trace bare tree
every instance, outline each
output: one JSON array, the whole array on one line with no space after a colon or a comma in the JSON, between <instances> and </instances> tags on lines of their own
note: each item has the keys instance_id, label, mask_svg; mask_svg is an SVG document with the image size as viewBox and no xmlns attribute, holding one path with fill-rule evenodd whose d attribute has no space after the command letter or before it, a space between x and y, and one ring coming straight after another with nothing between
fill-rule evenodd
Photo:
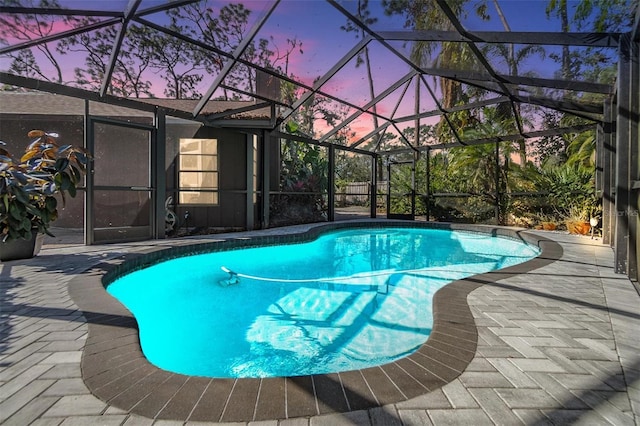
<instances>
[{"instance_id":1,"label":"bare tree","mask_svg":"<svg viewBox=\"0 0 640 426\"><path fill-rule=\"evenodd\" d=\"M64 26L69 25L69 18L50 15L35 13L0 15L0 43L4 45L12 45L40 39L56 33L56 26L60 24ZM63 83L63 73L58 59L48 43L41 43L33 47L53 69L53 73L45 72L42 65L38 63L33 51L28 48L7 55L13 59L9 70L20 75L37 78L58 83ZM21 7L30 8L34 10L38 8L62 8L57 0L3 0L4 6Z\"/></svg>"}]
</instances>

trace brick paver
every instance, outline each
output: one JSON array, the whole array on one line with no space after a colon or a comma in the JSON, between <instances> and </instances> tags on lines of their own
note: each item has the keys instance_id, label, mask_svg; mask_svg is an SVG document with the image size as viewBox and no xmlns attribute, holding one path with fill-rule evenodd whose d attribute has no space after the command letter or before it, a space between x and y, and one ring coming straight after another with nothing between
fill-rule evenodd
<instances>
[{"instance_id":1,"label":"brick paver","mask_svg":"<svg viewBox=\"0 0 640 426\"><path fill-rule=\"evenodd\" d=\"M546 237L558 241L565 251L561 260L525 274L506 278L494 284L485 284L467 297L478 331L478 345L474 358L459 378L437 390L403 402L373 409L305 418L249 422L254 426L368 425L527 424L544 425L587 424L640 425L640 296L627 278L613 272L612 250L589 238L558 233L543 233ZM100 262L111 262L122 253L145 250L153 246L194 243L196 238L182 241L163 241L87 247L47 247L34 259L0 264L0 423L10 425L182 425L181 421L147 419L110 406L92 395L81 380L80 359L88 330L87 324L68 294L66 285L75 275ZM294 227L288 232L297 232L307 227ZM167 406L164 413L180 408ZM255 232L284 232L279 229Z\"/></svg>"}]
</instances>

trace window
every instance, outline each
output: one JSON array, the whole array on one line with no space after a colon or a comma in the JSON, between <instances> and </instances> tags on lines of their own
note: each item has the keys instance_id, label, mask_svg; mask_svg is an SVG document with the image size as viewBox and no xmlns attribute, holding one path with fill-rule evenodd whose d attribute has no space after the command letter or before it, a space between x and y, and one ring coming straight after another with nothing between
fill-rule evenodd
<instances>
[{"instance_id":1,"label":"window","mask_svg":"<svg viewBox=\"0 0 640 426\"><path fill-rule=\"evenodd\" d=\"M217 139L195 139L181 138L179 150L179 203L190 205L213 205L218 204L218 193L214 191L218 190L218 170Z\"/></svg>"}]
</instances>

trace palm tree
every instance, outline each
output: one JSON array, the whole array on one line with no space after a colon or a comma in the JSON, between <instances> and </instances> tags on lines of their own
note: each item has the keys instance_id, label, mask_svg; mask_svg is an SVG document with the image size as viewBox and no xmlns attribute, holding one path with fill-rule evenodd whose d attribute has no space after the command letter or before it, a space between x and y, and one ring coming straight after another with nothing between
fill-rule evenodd
<instances>
[{"instance_id":1,"label":"palm tree","mask_svg":"<svg viewBox=\"0 0 640 426\"><path fill-rule=\"evenodd\" d=\"M436 30L455 31L454 26L435 1L391 0L382 0L387 14L395 14L402 15L406 18L405 27L415 30ZM433 60L435 66L447 69L471 69L477 60L469 49L467 43L447 42L442 43L419 41L413 45L411 55L412 62L421 67L427 67L429 61ZM461 83L440 76L439 81L442 97L442 107L449 108L456 105L460 101L465 100L464 93ZM467 0L450 0L446 3L456 15L463 15L466 11ZM477 7L477 13L482 13L481 5Z\"/></svg>"},{"instance_id":2,"label":"palm tree","mask_svg":"<svg viewBox=\"0 0 640 426\"><path fill-rule=\"evenodd\" d=\"M499 216L498 220L501 224L505 221L506 206L505 199L499 199L501 193L509 193L514 182L509 181L510 168L512 163L510 159L513 152L513 146L509 143L502 143L497 147L492 143L457 148L451 151L451 168L455 173L462 174L461 179L465 186L464 191L481 197L488 203L495 205L500 200ZM513 118L505 119L500 119L497 107L483 109L484 119L473 124L462 131L463 136L468 139L475 139L490 138L504 133L513 126Z\"/></svg>"},{"instance_id":3,"label":"palm tree","mask_svg":"<svg viewBox=\"0 0 640 426\"><path fill-rule=\"evenodd\" d=\"M576 135L569 143L568 150L569 157L567 161L568 164L578 164L593 170L595 166L595 159L596 139L594 130L589 130Z\"/></svg>"},{"instance_id":4,"label":"palm tree","mask_svg":"<svg viewBox=\"0 0 640 426\"><path fill-rule=\"evenodd\" d=\"M375 99L375 93L368 46L365 46L362 53L357 54L356 67L364 64L366 68L369 88L369 92L371 99ZM365 24L370 26L377 22L377 18L371 17L371 13L368 6L368 0L358 0L358 18ZM347 32L356 32L358 37L364 38L365 34L363 29L355 26L350 20L340 28ZM373 125L375 129L379 127L377 115L377 106L375 103L372 108L373 113Z\"/></svg>"},{"instance_id":5,"label":"palm tree","mask_svg":"<svg viewBox=\"0 0 640 426\"><path fill-rule=\"evenodd\" d=\"M514 76L522 75L527 76L534 76L533 72L520 73L520 67L522 63L531 56L537 54L543 59L546 55L546 51L543 47L536 45L528 45L515 51L512 45L498 44L491 44L485 49L485 53L492 53L504 59L509 69L509 75ZM498 117L503 121L513 116L510 103L503 103L498 105ZM520 165L525 165L527 161L526 144L524 139L520 139L518 142L520 161ZM520 105L516 103L513 108L518 116L522 117ZM514 122L512 128L508 129L512 133L517 130Z\"/></svg>"}]
</instances>

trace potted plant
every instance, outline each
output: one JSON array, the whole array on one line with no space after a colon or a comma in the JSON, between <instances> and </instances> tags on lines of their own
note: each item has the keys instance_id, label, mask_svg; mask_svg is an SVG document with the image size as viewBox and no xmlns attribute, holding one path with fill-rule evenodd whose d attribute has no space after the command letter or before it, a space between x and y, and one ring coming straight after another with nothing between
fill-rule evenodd
<instances>
[{"instance_id":1,"label":"potted plant","mask_svg":"<svg viewBox=\"0 0 640 426\"><path fill-rule=\"evenodd\" d=\"M590 220L597 212L599 207L597 198L594 196L586 196L574 203L569 210L569 212L565 219L566 226L569 233L576 234L587 235L591 228Z\"/></svg>"},{"instance_id":2,"label":"potted plant","mask_svg":"<svg viewBox=\"0 0 640 426\"><path fill-rule=\"evenodd\" d=\"M52 235L49 231L50 223L58 218L58 202L56 194L62 199L63 207L67 195L72 197L76 196L77 187L86 171L88 156L84 149L66 145L59 145L56 140L59 135L39 130L33 130L28 133L28 137L33 139L20 158L16 158L4 148L6 144L0 141L0 203L0 261L32 257L37 254L45 234Z\"/></svg>"}]
</instances>

